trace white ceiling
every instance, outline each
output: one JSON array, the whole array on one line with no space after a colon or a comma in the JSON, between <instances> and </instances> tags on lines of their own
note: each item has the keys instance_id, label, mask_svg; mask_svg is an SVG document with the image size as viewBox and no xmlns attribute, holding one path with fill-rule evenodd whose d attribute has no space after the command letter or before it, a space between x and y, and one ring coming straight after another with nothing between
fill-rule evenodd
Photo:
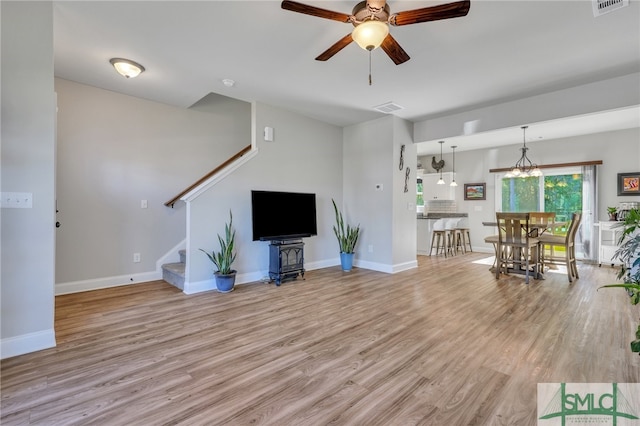
<instances>
[{"instance_id":1,"label":"white ceiling","mask_svg":"<svg viewBox=\"0 0 640 426\"><path fill-rule=\"evenodd\" d=\"M391 101L405 108L394 114L414 122L640 71L640 0L631 0L630 5L594 19L591 0L558 1L523 0L501 1L473 0L467 17L390 28L393 36L412 59L397 67L380 48L372 52L372 86L368 86L369 54L352 43L326 62L314 61L315 57L352 30L352 25L282 10L279 1L54 1L54 30L55 76L62 78L171 105L188 107L211 92L243 100L263 102L341 126L367 121L383 116L372 107ZM640 113L637 107L623 111L536 125L534 139L547 139L640 126ZM522 130L517 128L454 139L460 150L522 142ZM123 57L142 63L147 70L136 79L126 79L117 74L108 62L111 57ZM303 1L299 2L349 14L357 1ZM446 3L441 1L389 1L392 13ZM422 155L437 152L438 144L420 143L417 151ZM235 87L225 87L222 79L235 79Z\"/></svg>"}]
</instances>

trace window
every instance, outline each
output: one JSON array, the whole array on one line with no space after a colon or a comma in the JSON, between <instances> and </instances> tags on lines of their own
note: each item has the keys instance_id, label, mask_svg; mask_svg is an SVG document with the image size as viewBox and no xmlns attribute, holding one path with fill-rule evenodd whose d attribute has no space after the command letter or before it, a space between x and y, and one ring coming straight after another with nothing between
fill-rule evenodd
<instances>
[{"instance_id":1,"label":"window","mask_svg":"<svg viewBox=\"0 0 640 426\"><path fill-rule=\"evenodd\" d=\"M544 175L540 177L514 178L504 178L504 173L496 174L496 211L509 212L531 212L536 211L556 213L555 219L556 223L570 223L572 212L583 212L583 221L580 233L577 237L576 246L577 257L588 258L592 257L591 242L591 228L589 224L592 219L588 211L583 206L589 206L593 194L587 193L592 184L584 185L590 180L583 175L583 167L575 166L551 169L544 169ZM553 232L566 232L566 227L562 227Z\"/></svg>"},{"instance_id":2,"label":"window","mask_svg":"<svg viewBox=\"0 0 640 426\"><path fill-rule=\"evenodd\" d=\"M583 199L582 189L583 185L583 178L581 168L577 167L568 167L570 168L545 169L545 175L540 177L514 178L504 178L503 173L496 176L501 183L495 187L501 188L500 194L496 194L498 211L507 212L524 212L539 211L556 212L556 221L569 221L572 213L582 211Z\"/></svg>"},{"instance_id":3,"label":"window","mask_svg":"<svg viewBox=\"0 0 640 426\"><path fill-rule=\"evenodd\" d=\"M422 206L424 205L423 194L423 182L421 178L417 178L417 187L416 206Z\"/></svg>"}]
</instances>

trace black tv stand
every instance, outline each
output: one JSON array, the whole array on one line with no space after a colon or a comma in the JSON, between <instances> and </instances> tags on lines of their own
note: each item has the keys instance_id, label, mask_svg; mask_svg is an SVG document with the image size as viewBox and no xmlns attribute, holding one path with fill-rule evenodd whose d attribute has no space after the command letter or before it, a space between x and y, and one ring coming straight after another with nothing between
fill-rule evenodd
<instances>
[{"instance_id":1,"label":"black tv stand","mask_svg":"<svg viewBox=\"0 0 640 426\"><path fill-rule=\"evenodd\" d=\"M304 243L300 240L276 240L270 242L269 249L269 278L275 282L278 287L283 281L296 279L300 274L304 279Z\"/></svg>"}]
</instances>

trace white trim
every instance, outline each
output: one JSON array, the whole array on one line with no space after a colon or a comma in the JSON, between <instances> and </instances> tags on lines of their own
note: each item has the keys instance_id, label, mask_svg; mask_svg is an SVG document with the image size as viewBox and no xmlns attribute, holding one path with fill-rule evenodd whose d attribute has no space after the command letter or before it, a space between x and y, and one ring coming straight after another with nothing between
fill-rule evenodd
<instances>
[{"instance_id":1,"label":"white trim","mask_svg":"<svg viewBox=\"0 0 640 426\"><path fill-rule=\"evenodd\" d=\"M185 249L186 249L186 238L172 248L164 255L156 261L156 271L162 271L162 265L169 263L175 263L179 261L179 251Z\"/></svg>"},{"instance_id":2,"label":"white trim","mask_svg":"<svg viewBox=\"0 0 640 426\"><path fill-rule=\"evenodd\" d=\"M392 267L393 273L403 272L404 271L416 268L418 267L417 259L412 261L393 265Z\"/></svg>"},{"instance_id":3,"label":"white trim","mask_svg":"<svg viewBox=\"0 0 640 426\"><path fill-rule=\"evenodd\" d=\"M307 263L304 264L306 272L307 271L321 269L340 265L340 261L339 256L338 258L321 260Z\"/></svg>"},{"instance_id":4,"label":"white trim","mask_svg":"<svg viewBox=\"0 0 640 426\"><path fill-rule=\"evenodd\" d=\"M213 186L231 174L237 169L247 162L252 158L257 155L259 149L252 147L252 149L245 155L239 158L206 181L201 184L183 196L180 200L187 202L193 201Z\"/></svg>"},{"instance_id":5,"label":"white trim","mask_svg":"<svg viewBox=\"0 0 640 426\"><path fill-rule=\"evenodd\" d=\"M144 282L160 280L162 279L162 275L161 271L152 271L148 272L101 278L62 283L57 283L55 286L55 295L61 295L100 289L135 284Z\"/></svg>"},{"instance_id":6,"label":"white trim","mask_svg":"<svg viewBox=\"0 0 640 426\"><path fill-rule=\"evenodd\" d=\"M183 292L188 295L199 293L207 291L216 290L216 286L214 278L212 278L207 280L201 281L194 283L190 283L185 281L184 286Z\"/></svg>"},{"instance_id":7,"label":"white trim","mask_svg":"<svg viewBox=\"0 0 640 426\"><path fill-rule=\"evenodd\" d=\"M185 280L183 292L186 294L193 294L207 291L216 290L215 279L212 278L207 280L191 283ZM236 281L235 285L249 284L261 284L265 283L264 279L270 275L266 269L265 271L261 271L239 274L236 275ZM339 258L333 259L312 262L304 265L306 271L325 268L340 265Z\"/></svg>"},{"instance_id":8,"label":"white trim","mask_svg":"<svg viewBox=\"0 0 640 426\"><path fill-rule=\"evenodd\" d=\"M393 268L391 265L365 261L356 259L353 260L353 266L366 269L387 273L393 273Z\"/></svg>"},{"instance_id":9,"label":"white trim","mask_svg":"<svg viewBox=\"0 0 640 426\"><path fill-rule=\"evenodd\" d=\"M7 338L0 340L0 359L4 359L37 351L54 347L56 346L55 333L53 329L45 330Z\"/></svg>"}]
</instances>

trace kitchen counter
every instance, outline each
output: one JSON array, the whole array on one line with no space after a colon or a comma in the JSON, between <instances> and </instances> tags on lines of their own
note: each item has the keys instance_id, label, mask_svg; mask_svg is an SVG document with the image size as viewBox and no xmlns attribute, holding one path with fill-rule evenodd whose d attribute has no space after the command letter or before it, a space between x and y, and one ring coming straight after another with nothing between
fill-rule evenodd
<instances>
[{"instance_id":1,"label":"kitchen counter","mask_svg":"<svg viewBox=\"0 0 640 426\"><path fill-rule=\"evenodd\" d=\"M449 213L441 212L443 213L435 212L428 212L430 213L423 214L419 214L417 215L417 219L434 219L449 218L468 217L468 213Z\"/></svg>"},{"instance_id":2,"label":"kitchen counter","mask_svg":"<svg viewBox=\"0 0 640 426\"><path fill-rule=\"evenodd\" d=\"M430 250L432 231L433 226L436 221L440 219L453 218L468 218L468 213L459 213L437 212L430 212L417 215L417 239L417 254L422 255L428 255Z\"/></svg>"}]
</instances>

